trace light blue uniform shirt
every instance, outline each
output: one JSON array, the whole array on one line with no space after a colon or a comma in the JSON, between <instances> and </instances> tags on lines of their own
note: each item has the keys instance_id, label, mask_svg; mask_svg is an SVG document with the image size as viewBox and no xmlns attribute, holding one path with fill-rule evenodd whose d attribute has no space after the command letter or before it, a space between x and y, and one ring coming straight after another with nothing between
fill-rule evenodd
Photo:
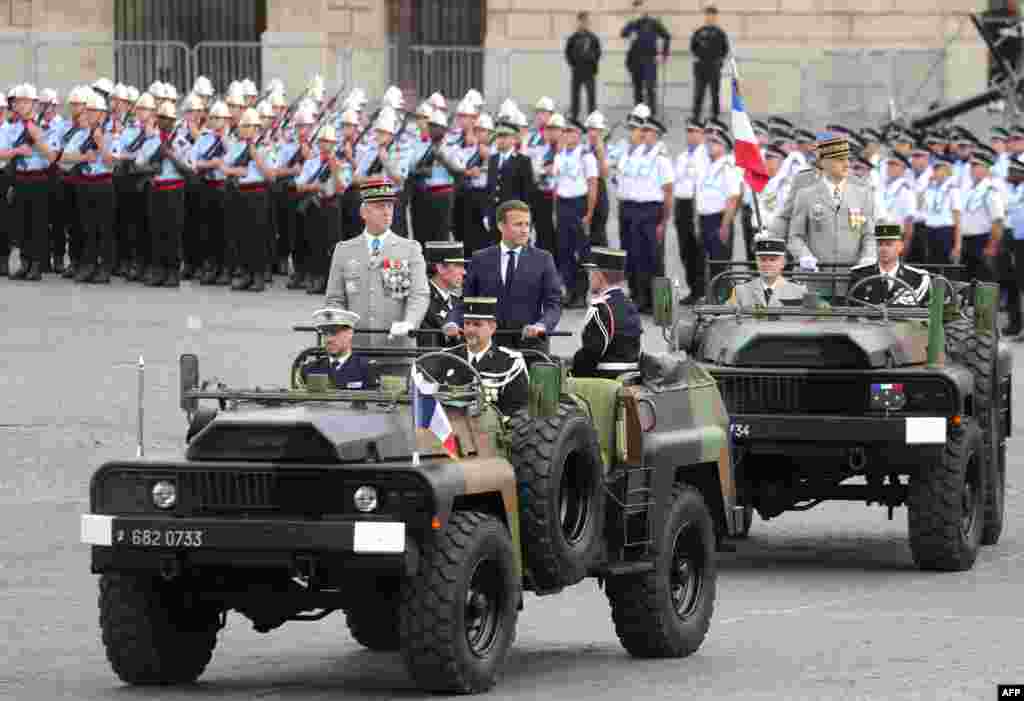
<instances>
[{"instance_id":1,"label":"light blue uniform shirt","mask_svg":"<svg viewBox=\"0 0 1024 701\"><path fill-rule=\"evenodd\" d=\"M30 156L18 158L16 168L18 172L35 171L43 170L49 167L49 162L36 145L26 141L25 143L33 147L32 153ZM9 143L8 148L11 148L22 136L25 126L23 121L13 125L9 132Z\"/></svg>"},{"instance_id":2,"label":"light blue uniform shirt","mask_svg":"<svg viewBox=\"0 0 1024 701\"><path fill-rule=\"evenodd\" d=\"M83 172L84 175L94 177L112 174L112 167L102 161L103 154L97 145L96 149L97 153L97 157L96 161L87 164ZM111 136L108 130L104 137L109 140ZM87 132L86 136L88 139L88 134L92 132Z\"/></svg>"},{"instance_id":3,"label":"light blue uniform shirt","mask_svg":"<svg viewBox=\"0 0 1024 701\"><path fill-rule=\"evenodd\" d=\"M159 135L147 138L139 150L135 162L138 167L143 168L152 165L161 144L161 139ZM166 182L180 180L185 178L170 159L164 159L159 163L160 171L152 177L155 182ZM187 154L188 142L177 138L172 144L172 148L179 159L183 160Z\"/></svg>"},{"instance_id":4,"label":"light blue uniform shirt","mask_svg":"<svg viewBox=\"0 0 1024 701\"><path fill-rule=\"evenodd\" d=\"M254 159L250 158L247 166L247 170L245 175L239 178L239 184L251 184L263 182L267 180L256 164ZM247 143L243 141L238 141L231 145L224 159L226 165L230 166L241 159L244 160L243 154L248 147Z\"/></svg>"},{"instance_id":5,"label":"light blue uniform shirt","mask_svg":"<svg viewBox=\"0 0 1024 701\"><path fill-rule=\"evenodd\" d=\"M214 132L209 131L201 135L192 149L190 159L193 164L204 159L206 155L211 149L219 138ZM202 177L209 180L224 180L226 177L220 169L204 170ZM225 140L224 147L229 146Z\"/></svg>"}]
</instances>

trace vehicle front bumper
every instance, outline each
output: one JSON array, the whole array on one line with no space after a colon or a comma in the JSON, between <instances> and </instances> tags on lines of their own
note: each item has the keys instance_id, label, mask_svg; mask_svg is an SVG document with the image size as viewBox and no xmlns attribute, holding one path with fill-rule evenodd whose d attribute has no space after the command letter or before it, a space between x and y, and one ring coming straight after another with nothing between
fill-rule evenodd
<instances>
[{"instance_id":1,"label":"vehicle front bumper","mask_svg":"<svg viewBox=\"0 0 1024 701\"><path fill-rule=\"evenodd\" d=\"M363 561L356 566L376 568L409 567L419 552L407 535L405 523L392 521L327 521L172 518L145 515L117 516L84 513L81 518L81 542L93 546L93 571L124 567L147 569L171 558L196 566L217 565L287 566L298 557L328 558L349 563Z\"/></svg>"},{"instance_id":2,"label":"vehicle front bumper","mask_svg":"<svg viewBox=\"0 0 1024 701\"><path fill-rule=\"evenodd\" d=\"M859 417L820 415L795 415L737 414L730 417L730 434L735 441L759 441L829 443L892 444L912 446L945 445L949 431L952 427L947 417Z\"/></svg>"}]
</instances>

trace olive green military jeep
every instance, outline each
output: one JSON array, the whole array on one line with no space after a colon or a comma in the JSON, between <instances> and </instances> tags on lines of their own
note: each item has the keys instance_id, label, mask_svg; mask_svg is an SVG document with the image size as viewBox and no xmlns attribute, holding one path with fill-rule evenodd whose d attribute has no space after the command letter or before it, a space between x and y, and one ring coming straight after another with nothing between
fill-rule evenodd
<instances>
[{"instance_id":1,"label":"olive green military jeep","mask_svg":"<svg viewBox=\"0 0 1024 701\"><path fill-rule=\"evenodd\" d=\"M372 650L400 650L411 676L424 689L468 693L484 691L495 683L512 643L524 591L550 595L592 576L604 585L618 636L629 654L640 657L683 657L699 649L711 622L716 586L715 543L742 526L742 509L736 507L727 417L713 379L681 354L644 358L643 371L615 380L565 378L560 364L547 359L531 364L531 410L501 417L474 370L450 354L407 350L367 351L382 373L379 390L307 388L300 368L325 353L320 343L297 356L288 389L236 389L200 382L197 357L181 356L181 403L189 422L184 454L113 461L97 469L90 483L90 512L82 517L82 541L92 546L91 570L100 576L100 615L104 646L115 674L132 685L192 682L205 670L229 609L242 613L263 633L290 621L315 620L343 610L354 639ZM433 434L414 427L415 414L434 402L443 408L456 440L450 455ZM445 377L436 364L459 363L475 377L467 386L436 385L426 398L411 377Z\"/></svg>"}]
</instances>

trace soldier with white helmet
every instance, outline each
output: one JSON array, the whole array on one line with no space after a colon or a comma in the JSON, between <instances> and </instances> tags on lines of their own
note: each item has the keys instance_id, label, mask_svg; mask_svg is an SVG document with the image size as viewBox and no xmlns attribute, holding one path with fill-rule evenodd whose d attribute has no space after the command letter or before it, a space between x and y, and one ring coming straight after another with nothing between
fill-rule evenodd
<instances>
[{"instance_id":1,"label":"soldier with white helmet","mask_svg":"<svg viewBox=\"0 0 1024 701\"><path fill-rule=\"evenodd\" d=\"M394 109L384 106L373 125L372 148L362 149L356 155L356 166L353 181L357 187L361 187L362 182L373 176L385 175L390 179L397 191L401 192L409 173L412 154L404 154L395 143L395 139L402 127L402 123ZM405 232L404 219L400 207L396 205L394 211L394 221L392 227L395 233ZM405 103L400 92L390 92L390 103Z\"/></svg>"},{"instance_id":2,"label":"soldier with white helmet","mask_svg":"<svg viewBox=\"0 0 1024 701\"><path fill-rule=\"evenodd\" d=\"M13 110L16 122L8 134L9 147L0 151L0 161L15 160L14 204L13 219L20 224L14 235L21 235L18 241L22 262L21 267L12 275L12 279L41 280L44 261L49 261L49 178L48 171L53 155L46 141L46 134L36 122L36 115L33 110L37 94L33 85L23 84L13 89Z\"/></svg>"},{"instance_id":3,"label":"soldier with white helmet","mask_svg":"<svg viewBox=\"0 0 1024 701\"><path fill-rule=\"evenodd\" d=\"M217 102L210 109L208 122L209 128L196 142L190 154L190 160L201 179L199 228L203 265L200 283L206 285L226 285L230 283L230 271L224 268L224 188L223 157L227 153L229 124L231 119L231 112L223 102Z\"/></svg>"},{"instance_id":4,"label":"soldier with white helmet","mask_svg":"<svg viewBox=\"0 0 1024 701\"><path fill-rule=\"evenodd\" d=\"M204 107L209 107L209 102L215 94L211 81L205 76L200 75L195 81L192 92L204 101Z\"/></svg>"},{"instance_id":5,"label":"soldier with white helmet","mask_svg":"<svg viewBox=\"0 0 1024 701\"><path fill-rule=\"evenodd\" d=\"M312 294L322 294L326 291L330 257L340 238L340 196L351 184L351 166L337 157L338 136L333 126L327 125L320 130L315 155L305 162L302 171L295 180L295 190L307 201L300 213L302 228L301 246L297 252L296 266L306 277L307 293Z\"/></svg>"},{"instance_id":6,"label":"soldier with white helmet","mask_svg":"<svg viewBox=\"0 0 1024 701\"><path fill-rule=\"evenodd\" d=\"M255 84L251 79L247 78L241 82L242 92L246 99L247 107L254 107L258 101L259 93Z\"/></svg>"},{"instance_id":7,"label":"soldier with white helmet","mask_svg":"<svg viewBox=\"0 0 1024 701\"><path fill-rule=\"evenodd\" d=\"M113 156L116 164L114 182L117 202L116 225L118 240L118 264L114 274L130 281L138 280L143 274L145 267L150 264L150 237L147 232L146 201L144 193L140 192L138 178L130 172L147 137L147 132L155 128L157 104L152 95L144 93L134 105L135 122L126 126L114 143Z\"/></svg>"},{"instance_id":8,"label":"soldier with white helmet","mask_svg":"<svg viewBox=\"0 0 1024 701\"><path fill-rule=\"evenodd\" d=\"M151 170L152 176L144 195L149 218L151 266L143 282L148 286L179 287L180 253L185 222L186 175L189 169L186 162L191 146L186 139L173 135L177 117L175 105L166 102L159 107L157 114L158 124L154 125L151 117L146 120L146 140L139 150L135 163L138 168Z\"/></svg>"},{"instance_id":9,"label":"soldier with white helmet","mask_svg":"<svg viewBox=\"0 0 1024 701\"><path fill-rule=\"evenodd\" d=\"M453 149L459 161L467 164L478 152L478 141L476 131L476 125L479 118L479 112L474 100L464 98L459 103L456 109L456 124L454 129L450 130L446 140L446 145ZM453 203L451 219L451 228L454 239L458 241L464 241L465 237L464 229L465 221L465 203L464 188L456 187L453 198Z\"/></svg>"},{"instance_id":10,"label":"soldier with white helmet","mask_svg":"<svg viewBox=\"0 0 1024 701\"><path fill-rule=\"evenodd\" d=\"M94 93L88 98L85 119L90 133L79 151L85 163L80 169L78 194L79 214L83 231L83 251L75 278L77 282L108 284L116 261L116 241L114 228L115 196L113 181L113 140L102 126L109 121L108 105L101 95Z\"/></svg>"},{"instance_id":11,"label":"soldier with white helmet","mask_svg":"<svg viewBox=\"0 0 1024 701\"><path fill-rule=\"evenodd\" d=\"M294 187L295 180L302 171L305 163L315 155L315 145L310 143L315 116L312 111L299 108L292 119L293 129L284 131L277 151L274 174L289 185L276 195L278 234L278 260L291 256L293 263L292 276L286 284L287 289L304 289L306 285L306 274L299 264L304 254L303 228L300 216L296 211L299 194Z\"/></svg>"},{"instance_id":12,"label":"soldier with white helmet","mask_svg":"<svg viewBox=\"0 0 1024 701\"><path fill-rule=\"evenodd\" d=\"M463 202L461 210L462 217L461 234L468 258L476 251L493 244L493 237L486 226L489 221L491 202L488 186L490 159L495 128L493 120L488 114L481 114L477 121L473 138L475 146L466 159L464 186L462 193Z\"/></svg>"},{"instance_id":13,"label":"soldier with white helmet","mask_svg":"<svg viewBox=\"0 0 1024 701\"><path fill-rule=\"evenodd\" d=\"M229 109L230 115L229 133L233 139L235 137L243 113L247 105L247 98L243 91L243 87L239 84L235 89L229 92L225 99L225 103Z\"/></svg>"},{"instance_id":14,"label":"soldier with white helmet","mask_svg":"<svg viewBox=\"0 0 1024 701\"><path fill-rule=\"evenodd\" d=\"M594 156L597 165L598 175L598 188L597 201L590 224L589 237L592 246L608 246L607 225L610 208L608 193L608 180L610 173L610 163L612 156L605 141L608 130L607 120L601 112L595 110L585 119L586 139L585 148L586 152Z\"/></svg>"},{"instance_id":15,"label":"soldier with white helmet","mask_svg":"<svg viewBox=\"0 0 1024 701\"><path fill-rule=\"evenodd\" d=\"M64 122L59 130L51 129L49 134L51 150L54 154L58 177L51 180L50 216L51 232L51 252L53 270L66 279L72 279L76 273L76 266L81 257L83 242L78 202L78 189L72 178L66 177L74 164L64 160L63 155L72 143L82 144L87 137L88 127L85 120L85 110L88 97L93 91L85 85L74 87L68 94L69 119ZM70 265L64 266L65 250L70 260Z\"/></svg>"},{"instance_id":16,"label":"soldier with white helmet","mask_svg":"<svg viewBox=\"0 0 1024 701\"><path fill-rule=\"evenodd\" d=\"M354 110L349 109L344 111L341 116L341 131L339 135L339 157L345 164L351 177L355 171L357 150L356 141L361 123L359 114ZM341 233L342 240L347 240L360 234L363 224L360 213L361 199L358 188L349 187L342 193L340 203Z\"/></svg>"},{"instance_id":17,"label":"soldier with white helmet","mask_svg":"<svg viewBox=\"0 0 1024 701\"><path fill-rule=\"evenodd\" d=\"M560 148L565 121L561 114L553 113L546 120L541 117L546 109L553 104L547 97L538 102L537 124L544 122L537 135L541 139L539 143L534 141L534 135L531 135L527 152L531 159L538 185L530 205L536 237L536 245L546 250L554 255L556 249L554 219L555 183L552 173L555 157Z\"/></svg>"},{"instance_id":18,"label":"soldier with white helmet","mask_svg":"<svg viewBox=\"0 0 1024 701\"><path fill-rule=\"evenodd\" d=\"M201 240L201 228L203 193L206 186L190 172L186 174L185 199L185 221L183 236L181 279L190 280L200 273L203 262L203 248ZM179 115L179 126L174 136L174 145L181 148L187 164L193 148L203 134L203 124L206 119L206 99L196 92L187 96L182 107L183 115Z\"/></svg>"},{"instance_id":19,"label":"soldier with white helmet","mask_svg":"<svg viewBox=\"0 0 1024 701\"><path fill-rule=\"evenodd\" d=\"M237 192L226 193L225 220L233 222L231 227L225 226L225 257L226 267L236 273L231 283L231 290L264 291L270 266L269 254L271 249L269 218L268 184L275 173L267 156L269 148L257 143L262 125L258 112L248 107L239 120L239 140L230 146L222 170L229 177L238 179Z\"/></svg>"},{"instance_id":20,"label":"soldier with white helmet","mask_svg":"<svg viewBox=\"0 0 1024 701\"><path fill-rule=\"evenodd\" d=\"M431 142L419 147L413 155L412 171L417 181L416 185L421 191L417 194L418 210L413 212L415 239L423 244L429 241L451 241L452 218L455 178L464 174L465 164L459 151L444 144L447 128L447 119L443 113L435 110L429 119Z\"/></svg>"}]
</instances>

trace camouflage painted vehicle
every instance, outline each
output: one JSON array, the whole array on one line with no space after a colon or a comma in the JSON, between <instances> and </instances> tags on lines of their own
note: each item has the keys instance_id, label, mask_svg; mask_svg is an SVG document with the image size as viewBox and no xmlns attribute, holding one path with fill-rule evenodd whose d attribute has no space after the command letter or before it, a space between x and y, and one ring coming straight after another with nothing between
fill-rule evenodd
<instances>
[{"instance_id":1,"label":"camouflage painted vehicle","mask_svg":"<svg viewBox=\"0 0 1024 701\"><path fill-rule=\"evenodd\" d=\"M933 570L970 570L981 546L997 543L1003 527L1007 440L1012 427L1012 354L1000 339L997 319L998 287L990 284L961 285L934 277L930 308L885 307L838 300L855 306L829 307L811 296L795 306L743 309L722 304L701 305L679 314L672 307L672 295L662 293L661 320L666 326L676 319L674 334L665 333L670 344L689 353L715 377L731 417L730 431L736 456L738 501L745 509L745 536L755 509L766 521L787 511L805 510L827 500L862 501L886 506L891 520L895 506L907 505L910 549L918 567ZM725 300L716 283L709 284L708 300ZM740 273L725 272L720 281ZM877 276L853 285L871 284Z\"/></svg>"},{"instance_id":2,"label":"camouflage painted vehicle","mask_svg":"<svg viewBox=\"0 0 1024 701\"><path fill-rule=\"evenodd\" d=\"M716 593L716 542L741 528L743 511L736 506L727 417L713 379L698 365L677 354L646 358L641 372L615 380L565 378L560 363L538 361L531 366L531 411L501 418L476 377L470 386L440 386L433 397L443 405L456 437L456 457L449 457L431 433L413 429L410 366L424 372L433 363L466 362L438 353L378 351L381 390L338 390L304 387L300 366L324 354L319 344L296 357L289 389L239 390L200 383L196 356L181 358L182 406L190 419L185 454L109 462L98 469L91 480L90 513L82 517L82 540L92 546L91 570L100 576L100 620L108 658L118 677L135 685L191 682L204 672L229 609L241 612L263 633L290 621L315 620L343 610L354 639L371 650L400 650L412 677L423 689L471 693L493 686L511 646L524 591L550 595L592 576L604 585L618 637L632 656L681 657L697 651L709 627Z\"/></svg>"}]
</instances>

